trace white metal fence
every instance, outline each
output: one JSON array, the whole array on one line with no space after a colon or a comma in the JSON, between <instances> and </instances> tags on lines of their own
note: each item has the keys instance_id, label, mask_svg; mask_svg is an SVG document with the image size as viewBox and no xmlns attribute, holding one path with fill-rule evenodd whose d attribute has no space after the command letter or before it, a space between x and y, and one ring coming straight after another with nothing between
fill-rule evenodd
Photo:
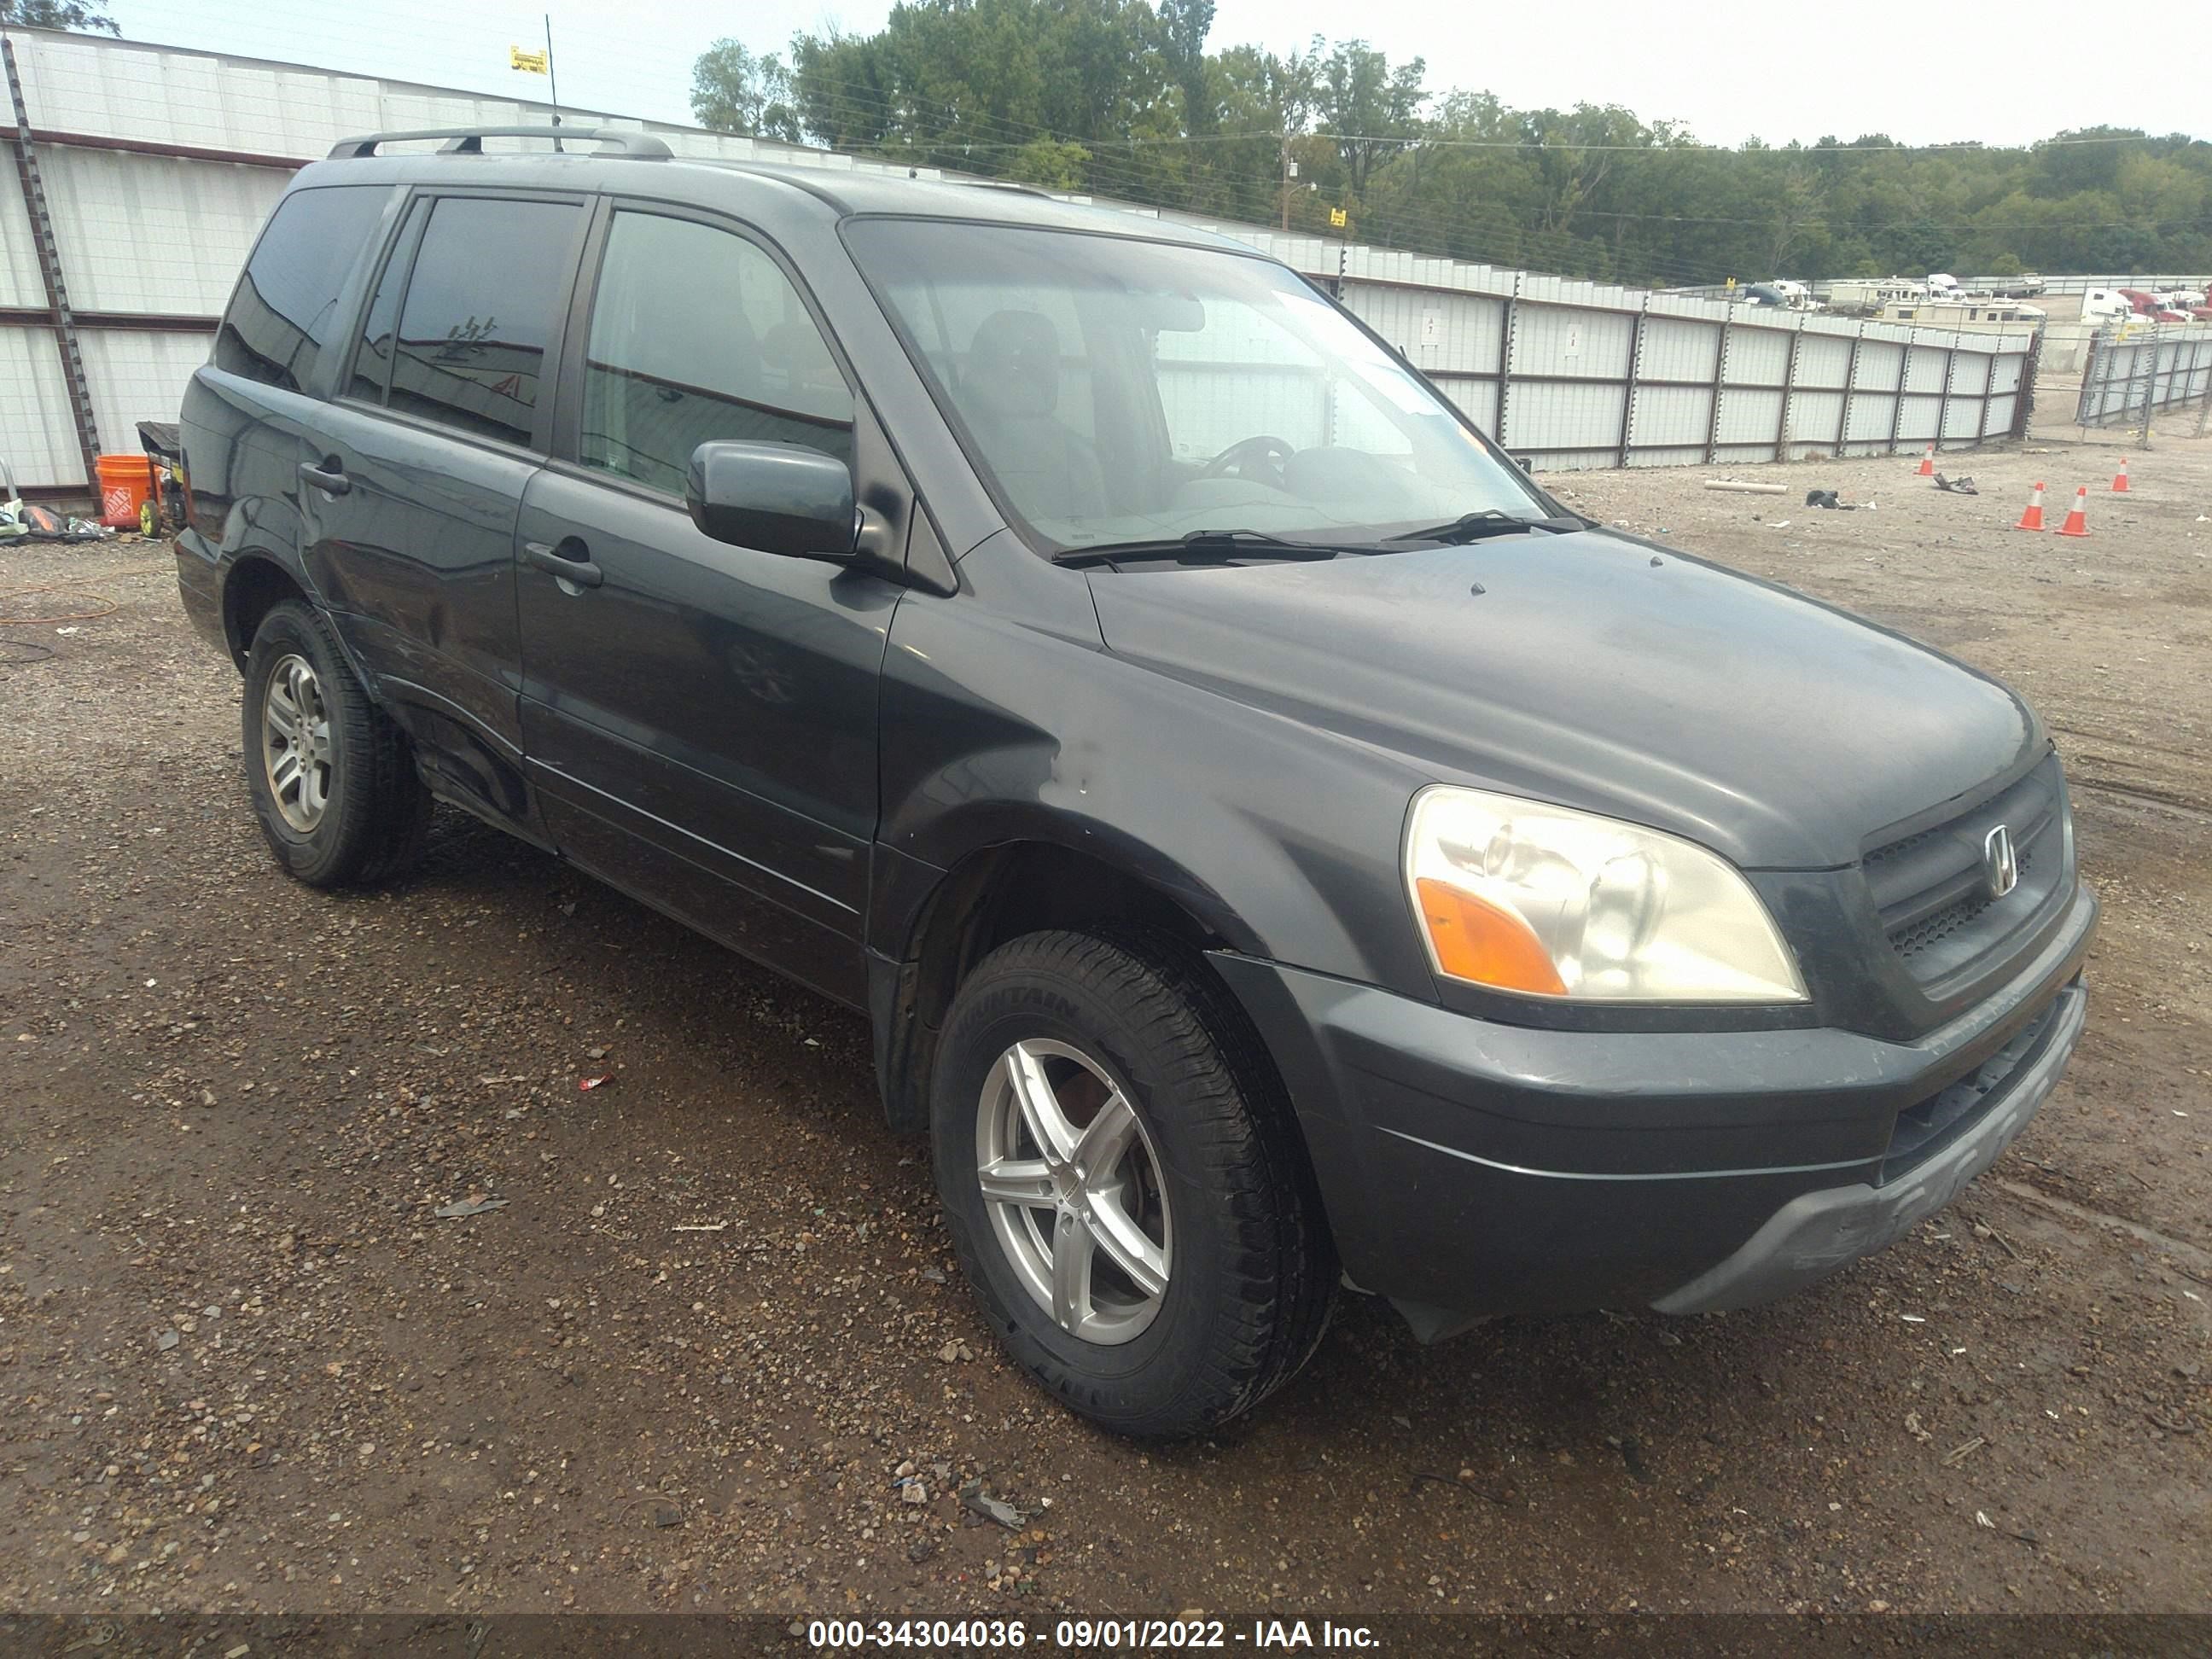
<instances>
[{"instance_id":1,"label":"white metal fence","mask_svg":"<svg viewBox=\"0 0 2212 1659\"><path fill-rule=\"evenodd\" d=\"M2092 340L2077 404L2076 424L2087 427L2144 423L2152 412L2212 398L2212 325L2191 325L2107 331Z\"/></svg>"},{"instance_id":2,"label":"white metal fence","mask_svg":"<svg viewBox=\"0 0 2212 1659\"><path fill-rule=\"evenodd\" d=\"M257 231L293 171L344 136L380 130L544 122L549 106L317 70L90 36L9 28L29 120L12 140L37 146L56 250L91 396L86 419L73 408L59 345L64 326L33 251L24 193L0 185L0 453L26 484L82 489L84 450L134 449L137 421L173 420ZM1874 454L1936 443L1959 447L2024 429L2032 335L1960 332L1810 315L1599 285L1100 201L1097 205L1211 228L1273 253L1339 296L1506 446L1543 469L1758 462L1819 453ZM681 154L860 172L908 172L861 159L586 111L568 118L656 132Z\"/></svg>"}]
</instances>

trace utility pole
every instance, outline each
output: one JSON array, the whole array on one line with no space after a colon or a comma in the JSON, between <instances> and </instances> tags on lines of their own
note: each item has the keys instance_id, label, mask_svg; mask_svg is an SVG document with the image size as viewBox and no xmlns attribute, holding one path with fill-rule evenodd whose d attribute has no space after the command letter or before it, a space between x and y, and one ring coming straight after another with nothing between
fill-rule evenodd
<instances>
[{"instance_id":1,"label":"utility pole","mask_svg":"<svg viewBox=\"0 0 2212 1659\"><path fill-rule=\"evenodd\" d=\"M1288 135L1286 131L1280 137L1279 146L1282 175L1280 195L1280 228L1286 233L1290 227L1290 189L1293 171L1288 144Z\"/></svg>"}]
</instances>

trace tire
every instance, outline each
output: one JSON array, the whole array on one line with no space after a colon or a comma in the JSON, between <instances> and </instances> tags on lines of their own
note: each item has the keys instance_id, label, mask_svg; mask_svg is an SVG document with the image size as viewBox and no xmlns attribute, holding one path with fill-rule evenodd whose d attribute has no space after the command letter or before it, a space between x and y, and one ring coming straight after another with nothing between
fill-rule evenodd
<instances>
[{"instance_id":1,"label":"tire","mask_svg":"<svg viewBox=\"0 0 2212 1659\"><path fill-rule=\"evenodd\" d=\"M262 830L277 860L289 874L311 886L329 887L378 882L400 872L419 860L427 836L432 799L417 773L406 735L371 700L347 663L325 618L303 601L286 601L270 609L256 632L247 659L241 718L241 750L247 787ZM295 731L309 733L306 749L282 730L288 720Z\"/></svg>"},{"instance_id":2,"label":"tire","mask_svg":"<svg viewBox=\"0 0 2212 1659\"><path fill-rule=\"evenodd\" d=\"M1057 932L1026 935L993 951L961 986L949 1011L931 1082L933 1152L942 1201L965 1273L984 1316L1012 1357L1075 1412L1118 1433L1152 1439L1205 1434L1249 1412L1298 1370L1318 1344L1333 1304L1336 1271L1301 1139L1256 1037L1227 995L1169 946ZM1060 1273L1069 1238L1088 1251L1088 1273ZM1046 1103L1055 1154L1042 1157L1037 1101Z\"/></svg>"}]
</instances>

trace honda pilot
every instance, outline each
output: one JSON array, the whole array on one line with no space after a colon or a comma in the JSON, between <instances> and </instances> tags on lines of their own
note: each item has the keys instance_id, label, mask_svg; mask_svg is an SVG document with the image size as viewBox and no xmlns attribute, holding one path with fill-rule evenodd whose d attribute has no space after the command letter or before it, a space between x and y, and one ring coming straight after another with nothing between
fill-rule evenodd
<instances>
[{"instance_id":1,"label":"honda pilot","mask_svg":"<svg viewBox=\"0 0 2212 1659\"><path fill-rule=\"evenodd\" d=\"M263 231L182 411L191 521L176 544L186 610L241 672L245 781L276 861L313 886L391 880L420 854L434 799L482 817L866 1017L890 1127L928 1134L948 1229L982 1317L1012 1358L1075 1411L1133 1436L1199 1434L1254 1407L1310 1357L1342 1286L1390 1299L1427 1339L1497 1314L1740 1309L1803 1287L1897 1239L1995 1160L2051 1093L2081 1032L2095 900L2078 879L2066 786L2045 727L2010 689L1895 631L1565 510L1370 327L1286 266L1228 238L1006 188L678 158L650 135L572 128L366 137L300 172Z\"/></svg>"}]
</instances>

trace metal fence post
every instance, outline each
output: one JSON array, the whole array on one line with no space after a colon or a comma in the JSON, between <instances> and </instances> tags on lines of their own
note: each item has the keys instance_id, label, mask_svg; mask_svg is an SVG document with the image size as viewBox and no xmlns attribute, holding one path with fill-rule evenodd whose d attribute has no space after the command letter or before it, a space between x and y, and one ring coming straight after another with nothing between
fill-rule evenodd
<instances>
[{"instance_id":1,"label":"metal fence post","mask_svg":"<svg viewBox=\"0 0 2212 1659\"><path fill-rule=\"evenodd\" d=\"M1893 397L1892 425L1886 453L1894 455L1899 443L1901 429L1902 411L1917 331L1909 328L1907 339L1901 348L1899 384Z\"/></svg>"},{"instance_id":2,"label":"metal fence post","mask_svg":"<svg viewBox=\"0 0 2212 1659\"><path fill-rule=\"evenodd\" d=\"M1643 350L1650 296L1647 293L1632 324L1618 446L1618 465L1624 470L1629 465L1633 418L1641 356Z\"/></svg>"},{"instance_id":3,"label":"metal fence post","mask_svg":"<svg viewBox=\"0 0 2212 1659\"><path fill-rule=\"evenodd\" d=\"M2140 428L2140 447L2145 449L2150 448L2152 415L2156 386L2157 369L2160 344L2160 330L2154 325L2147 344L2138 344L2138 354L2148 353L2142 359L2144 366Z\"/></svg>"},{"instance_id":4,"label":"metal fence post","mask_svg":"<svg viewBox=\"0 0 2212 1659\"><path fill-rule=\"evenodd\" d=\"M1508 406L1519 299L1525 273L1516 273L1512 294L1505 298L1502 307L1498 378L1498 400L1497 441L1501 447L1511 449L1507 433Z\"/></svg>"},{"instance_id":5,"label":"metal fence post","mask_svg":"<svg viewBox=\"0 0 2212 1659\"><path fill-rule=\"evenodd\" d=\"M1775 462L1779 463L1787 460L1787 440L1790 416L1803 336L1803 320L1801 317L1792 335L1786 358L1784 380L1783 384L1775 447Z\"/></svg>"},{"instance_id":6,"label":"metal fence post","mask_svg":"<svg viewBox=\"0 0 2212 1659\"><path fill-rule=\"evenodd\" d=\"M1939 398L1938 419L1935 438L1936 448L1941 451L1948 426L1948 409L1954 388L1958 347L1954 332L1953 343L1947 351L1942 387Z\"/></svg>"},{"instance_id":7,"label":"metal fence post","mask_svg":"<svg viewBox=\"0 0 2212 1659\"><path fill-rule=\"evenodd\" d=\"M1729 349L1735 321L1732 301L1731 307L1720 325L1717 344L1716 364L1712 383L1708 437L1704 464L1711 465L1716 463Z\"/></svg>"},{"instance_id":8,"label":"metal fence post","mask_svg":"<svg viewBox=\"0 0 2212 1659\"><path fill-rule=\"evenodd\" d=\"M1856 376L1867 325L1863 320L1852 339L1847 364L1846 377L1842 397L1835 450L1836 458L1841 459L1847 443L1852 401L1856 389Z\"/></svg>"},{"instance_id":9,"label":"metal fence post","mask_svg":"<svg viewBox=\"0 0 2212 1659\"><path fill-rule=\"evenodd\" d=\"M2023 440L2027 434L2035 398L2035 389L2039 372L2043 331L2039 328L2031 330L2028 346L2021 359L2020 378L2015 394L2015 411L2009 435Z\"/></svg>"}]
</instances>

